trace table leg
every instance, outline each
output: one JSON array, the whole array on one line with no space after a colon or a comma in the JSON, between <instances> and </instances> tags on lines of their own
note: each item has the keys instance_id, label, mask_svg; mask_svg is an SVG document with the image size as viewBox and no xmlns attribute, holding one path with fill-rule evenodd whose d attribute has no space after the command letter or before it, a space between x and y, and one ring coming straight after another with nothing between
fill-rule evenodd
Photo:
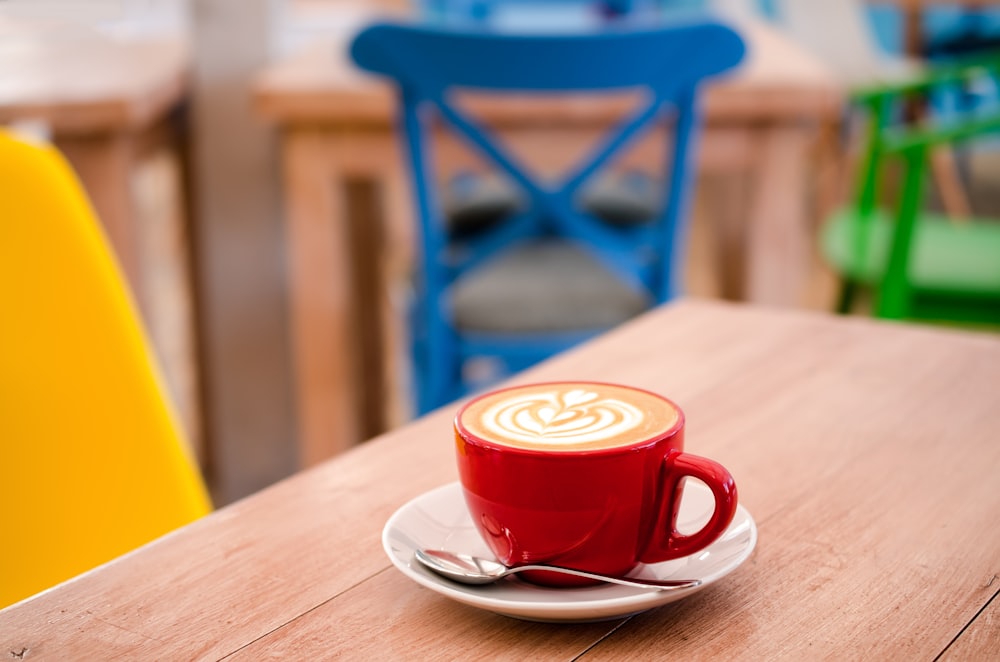
<instances>
[{"instance_id":1,"label":"table leg","mask_svg":"<svg viewBox=\"0 0 1000 662\"><path fill-rule=\"evenodd\" d=\"M145 314L148 310L148 303L145 299L139 255L139 242L134 201L130 187L130 183L136 159L136 146L133 134L121 132L74 136L57 136L55 140L56 145L74 167L106 232L139 306Z\"/></svg>"},{"instance_id":2,"label":"table leg","mask_svg":"<svg viewBox=\"0 0 1000 662\"><path fill-rule=\"evenodd\" d=\"M283 142L283 159L286 199L287 244L289 253L289 291L300 444L299 461L302 466L312 465L356 443L361 435L357 411L357 392L353 385L356 352L351 351L355 338L351 312L354 308L349 245L345 232L346 226L340 219L344 204L342 192L336 184L340 178L333 162L327 156L327 135L318 130L296 129L288 132Z\"/></svg>"},{"instance_id":3,"label":"table leg","mask_svg":"<svg viewBox=\"0 0 1000 662\"><path fill-rule=\"evenodd\" d=\"M354 385L358 393L360 441L385 431L385 405L386 387L383 306L386 290L382 265L384 241L382 236L385 195L378 178L352 175L344 179L345 210L344 214L351 251L353 293L356 304L351 316L354 321L356 344L360 359Z\"/></svg>"},{"instance_id":4,"label":"table leg","mask_svg":"<svg viewBox=\"0 0 1000 662\"><path fill-rule=\"evenodd\" d=\"M745 173L708 173L700 178L699 192L708 225L703 236L707 257L708 270L715 278L715 294L727 300L740 300L743 295L746 270L745 249L746 243L745 236L746 204L749 186Z\"/></svg>"},{"instance_id":5,"label":"table leg","mask_svg":"<svg viewBox=\"0 0 1000 662\"><path fill-rule=\"evenodd\" d=\"M923 9L919 0L910 0L903 3L902 9L904 53L910 57L918 59L923 58L923 51L925 46L922 22L923 14Z\"/></svg>"},{"instance_id":6,"label":"table leg","mask_svg":"<svg viewBox=\"0 0 1000 662\"><path fill-rule=\"evenodd\" d=\"M753 191L747 228L747 278L745 298L750 302L793 306L800 304L807 284L812 238L811 224L807 217L806 202L808 187L808 152L812 131L807 125L773 125L760 129L759 164L756 185Z\"/></svg>"}]
</instances>

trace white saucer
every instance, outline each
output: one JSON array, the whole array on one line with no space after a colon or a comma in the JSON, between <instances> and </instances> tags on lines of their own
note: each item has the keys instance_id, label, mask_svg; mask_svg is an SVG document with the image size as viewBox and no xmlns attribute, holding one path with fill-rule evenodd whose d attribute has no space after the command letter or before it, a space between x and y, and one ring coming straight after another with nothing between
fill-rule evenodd
<instances>
[{"instance_id":1,"label":"white saucer","mask_svg":"<svg viewBox=\"0 0 1000 662\"><path fill-rule=\"evenodd\" d=\"M639 566L631 576L665 579L702 579L702 584L695 588L672 591L647 590L609 584L578 588L551 588L532 585L513 578L484 586L462 585L433 573L415 561L414 552L419 548L458 551L488 558L495 558L475 529L466 507L460 485L452 482L413 499L395 512L385 525L382 537L383 546L392 563L415 582L458 602L520 619L555 622L607 620L637 613L681 599L712 584L731 572L747 559L756 544L757 532L754 520L744 507L738 506L734 519L721 538L697 554L663 563ZM695 530L707 519L713 507L711 492L701 483L689 480L684 491L678 522L681 531Z\"/></svg>"}]
</instances>

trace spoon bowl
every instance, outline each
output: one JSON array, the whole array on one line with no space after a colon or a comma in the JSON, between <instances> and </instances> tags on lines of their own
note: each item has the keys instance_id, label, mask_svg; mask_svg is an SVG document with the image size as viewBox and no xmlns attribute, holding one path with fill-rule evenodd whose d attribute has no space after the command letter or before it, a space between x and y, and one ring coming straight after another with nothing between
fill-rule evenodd
<instances>
[{"instance_id":1,"label":"spoon bowl","mask_svg":"<svg viewBox=\"0 0 1000 662\"><path fill-rule=\"evenodd\" d=\"M645 589L662 590L674 590L694 588L702 584L701 580L665 580L613 577L557 566L540 564L508 567L494 560L441 550L417 549L414 556L421 564L438 574L464 584L479 585L493 583L515 573L526 571L545 571L566 574L604 582Z\"/></svg>"}]
</instances>

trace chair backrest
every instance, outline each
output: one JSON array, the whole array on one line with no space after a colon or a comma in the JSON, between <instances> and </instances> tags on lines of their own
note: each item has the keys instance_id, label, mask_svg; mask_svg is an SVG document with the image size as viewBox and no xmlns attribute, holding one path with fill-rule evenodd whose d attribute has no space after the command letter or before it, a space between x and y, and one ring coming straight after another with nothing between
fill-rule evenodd
<instances>
[{"instance_id":1,"label":"chair backrest","mask_svg":"<svg viewBox=\"0 0 1000 662\"><path fill-rule=\"evenodd\" d=\"M7 476L0 487L0 524L9 541L0 547L0 608L112 559L207 513L211 509L206 491L166 395L130 297L95 216L68 165L52 147L31 144L0 131L0 464Z\"/></svg>"},{"instance_id":2,"label":"chair backrest","mask_svg":"<svg viewBox=\"0 0 1000 662\"><path fill-rule=\"evenodd\" d=\"M356 37L351 51L359 67L394 78L400 90L402 115L422 228L424 272L430 290L438 290L452 280L455 274L482 262L514 241L529 236L558 235L594 249L595 256L630 283L648 289L659 302L674 294L676 278L673 254L690 169L687 162L692 128L696 122L695 91L701 80L735 66L743 55L743 43L732 30L716 22L700 21L639 30L602 31L582 34L531 35L452 30L425 26L384 24L369 27ZM451 94L458 88L498 92L587 92L642 89L646 95L639 108L615 126L598 148L558 182L540 182L488 131L454 103ZM522 217L480 235L465 248L459 265L448 251L448 240L436 194L428 143L431 109L523 192L532 206ZM629 143L669 109L675 128L666 202L658 220L647 227L615 231L574 204L583 186ZM637 250L666 258L637 260Z\"/></svg>"},{"instance_id":3,"label":"chair backrest","mask_svg":"<svg viewBox=\"0 0 1000 662\"><path fill-rule=\"evenodd\" d=\"M904 82L881 84L854 92L854 102L866 110L867 118L863 147L864 151L858 174L854 203L863 218L869 215L876 207L884 170L887 142L895 143L899 133L921 128L915 124L944 125L952 128L969 127L973 129L963 140L977 136L976 109L966 105L946 102L939 105L949 107L943 113L910 113L910 107L915 104L934 109L934 102L964 94L967 88L987 83L995 88L995 82L1000 76L1000 51L957 60L949 64L935 66ZM931 140L929 144L941 145L958 138L942 132L941 137Z\"/></svg>"}]
</instances>

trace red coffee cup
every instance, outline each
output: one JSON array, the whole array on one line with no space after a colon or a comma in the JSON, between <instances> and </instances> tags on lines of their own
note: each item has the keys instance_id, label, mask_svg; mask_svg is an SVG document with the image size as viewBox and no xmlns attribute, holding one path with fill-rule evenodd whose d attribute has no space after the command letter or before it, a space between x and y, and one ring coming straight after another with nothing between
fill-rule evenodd
<instances>
[{"instance_id":1,"label":"red coffee cup","mask_svg":"<svg viewBox=\"0 0 1000 662\"><path fill-rule=\"evenodd\" d=\"M707 547L727 529L737 506L737 490L731 474L717 462L683 452L684 416L677 404L651 392L627 386L594 382L557 382L514 387L480 395L461 408L455 420L458 467L466 502L477 529L499 560L509 566L541 563L559 565L607 575L624 575L641 563L657 563L693 554ZM702 480L714 494L715 510L706 525L691 534L678 532L676 519L686 477ZM525 578L540 584L567 586L590 582L555 573L525 572Z\"/></svg>"}]
</instances>

